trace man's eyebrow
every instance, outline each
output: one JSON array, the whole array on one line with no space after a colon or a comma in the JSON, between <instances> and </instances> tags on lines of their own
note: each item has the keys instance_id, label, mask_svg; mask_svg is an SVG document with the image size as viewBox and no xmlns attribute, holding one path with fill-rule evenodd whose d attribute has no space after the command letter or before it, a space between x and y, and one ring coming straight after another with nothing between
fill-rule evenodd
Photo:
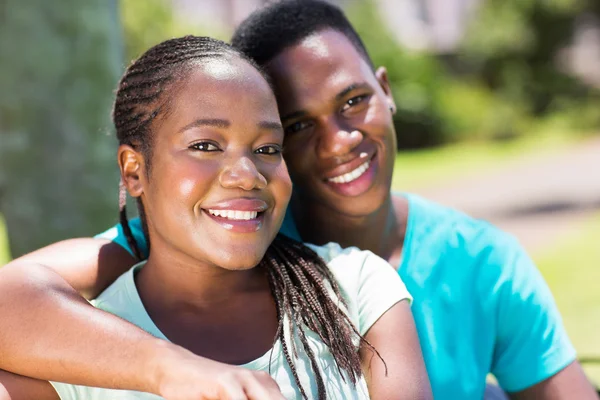
<instances>
[{"instance_id":1,"label":"man's eyebrow","mask_svg":"<svg viewBox=\"0 0 600 400\"><path fill-rule=\"evenodd\" d=\"M349 85L341 91L335 96L335 100L338 101L342 100L345 97L351 92L357 89L366 89L371 87L370 85L365 82L360 82L358 83L353 83Z\"/></svg>"},{"instance_id":2,"label":"man's eyebrow","mask_svg":"<svg viewBox=\"0 0 600 400\"><path fill-rule=\"evenodd\" d=\"M198 119L193 122L185 126L178 131L183 132L192 128L202 126L210 126L220 128L226 128L230 126L230 121L222 119Z\"/></svg>"}]
</instances>

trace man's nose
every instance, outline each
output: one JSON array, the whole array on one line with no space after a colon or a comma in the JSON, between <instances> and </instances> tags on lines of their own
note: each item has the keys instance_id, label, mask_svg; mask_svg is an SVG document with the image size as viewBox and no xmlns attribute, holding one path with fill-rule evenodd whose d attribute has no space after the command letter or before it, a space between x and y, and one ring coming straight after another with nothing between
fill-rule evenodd
<instances>
[{"instance_id":1,"label":"man's nose","mask_svg":"<svg viewBox=\"0 0 600 400\"><path fill-rule=\"evenodd\" d=\"M318 156L321 158L327 158L343 156L349 153L363 141L363 134L359 131L343 127L339 124L332 121L328 121L326 126L323 127L319 140L317 150Z\"/></svg>"}]
</instances>

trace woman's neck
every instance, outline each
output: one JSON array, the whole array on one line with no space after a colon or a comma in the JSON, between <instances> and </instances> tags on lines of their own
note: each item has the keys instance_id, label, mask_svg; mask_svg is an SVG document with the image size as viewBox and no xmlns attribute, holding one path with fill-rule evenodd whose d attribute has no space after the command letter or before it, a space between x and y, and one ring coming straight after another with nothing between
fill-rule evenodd
<instances>
[{"instance_id":1,"label":"woman's neck","mask_svg":"<svg viewBox=\"0 0 600 400\"><path fill-rule=\"evenodd\" d=\"M152 297L165 308L176 307L177 305L200 310L208 308L214 309L216 305L229 301L237 296L256 291L268 289L268 282L264 273L260 267L236 271L228 270L215 265L200 262L186 255L179 254L165 244L153 242L151 253L146 264L136 277L136 284L140 293L152 293Z\"/></svg>"},{"instance_id":2,"label":"woman's neck","mask_svg":"<svg viewBox=\"0 0 600 400\"><path fill-rule=\"evenodd\" d=\"M152 242L151 254L147 263L136 276L136 286L145 309L154 323L168 339L201 356L231 364L242 364L255 360L267 352L272 346L277 328L277 313L266 275L260 266L248 270L238 271L229 271L219 267L191 261L184 257L164 256L170 252L162 249L160 244Z\"/></svg>"}]
</instances>

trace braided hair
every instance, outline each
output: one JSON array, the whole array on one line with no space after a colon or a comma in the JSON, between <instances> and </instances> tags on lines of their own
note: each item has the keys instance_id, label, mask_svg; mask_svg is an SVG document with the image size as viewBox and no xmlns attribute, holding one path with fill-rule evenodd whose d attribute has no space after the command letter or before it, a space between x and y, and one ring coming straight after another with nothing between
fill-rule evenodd
<instances>
[{"instance_id":1,"label":"braided hair","mask_svg":"<svg viewBox=\"0 0 600 400\"><path fill-rule=\"evenodd\" d=\"M331 293L345 306L344 299L333 275L323 260L308 247L283 235L278 235L267 251L258 267L265 270L277 310L278 328L274 340L281 342L282 350L303 398L309 399L300 381L294 361L298 354L296 340L299 340L302 349L309 359L317 385L319 399L326 399L325 384L314 353L310 347L305 332L305 328L315 332L330 351L343 378L348 377L354 385L362 374L358 350L354 340L378 353L359 333L347 315L332 297ZM113 119L119 143L139 148L149 165L152 147L151 124L158 116L169 112L169 103L173 95L169 89L199 62L206 59L233 56L246 60L258 69L254 63L222 41L204 37L187 36L162 42L146 52L127 69L119 84L113 111ZM125 206L125 189L122 182L120 188L120 222L129 244L139 259L143 258L128 223ZM138 201L144 232L148 236L142 204ZM286 339L284 321L287 321L292 340Z\"/></svg>"}]
</instances>

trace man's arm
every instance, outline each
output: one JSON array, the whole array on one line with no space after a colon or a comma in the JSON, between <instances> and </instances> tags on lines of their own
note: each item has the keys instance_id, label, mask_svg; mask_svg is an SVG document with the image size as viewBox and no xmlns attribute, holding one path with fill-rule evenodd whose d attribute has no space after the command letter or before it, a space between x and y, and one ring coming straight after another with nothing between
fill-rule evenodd
<instances>
[{"instance_id":1,"label":"man's arm","mask_svg":"<svg viewBox=\"0 0 600 400\"><path fill-rule=\"evenodd\" d=\"M496 316L497 334L492 371L503 389L514 394L510 397L517 399L529 399L552 400L577 398L581 400L598 398L577 362L575 350L569 339L553 297L542 276L520 245L515 240L510 240L494 249L491 258L498 257L491 264L490 270L495 265L501 265L499 278L495 280L484 279L489 282L496 282L491 290L482 286L480 296L493 296L496 305L494 312Z\"/></svg>"},{"instance_id":2,"label":"man's arm","mask_svg":"<svg viewBox=\"0 0 600 400\"><path fill-rule=\"evenodd\" d=\"M62 382L78 385L132 390L153 393L170 400L209 398L265 399L282 400L277 384L266 374L220 363L200 357L174 344L156 338L127 321L93 307L51 269L40 265L20 263L0 268L0 317L2 324L0 331L0 368L18 374L42 380Z\"/></svg>"},{"instance_id":3,"label":"man's arm","mask_svg":"<svg viewBox=\"0 0 600 400\"><path fill-rule=\"evenodd\" d=\"M81 238L62 241L23 256L10 262L7 266L12 266L37 264L46 266L54 271L59 275L73 288L86 298L91 299L95 297L135 264L136 260L129 252L116 243L106 239Z\"/></svg>"},{"instance_id":4,"label":"man's arm","mask_svg":"<svg viewBox=\"0 0 600 400\"><path fill-rule=\"evenodd\" d=\"M549 378L539 383L520 392L509 395L512 400L556 400L579 399L598 399L597 393L587 379L579 363L573 362L561 371Z\"/></svg>"}]
</instances>

